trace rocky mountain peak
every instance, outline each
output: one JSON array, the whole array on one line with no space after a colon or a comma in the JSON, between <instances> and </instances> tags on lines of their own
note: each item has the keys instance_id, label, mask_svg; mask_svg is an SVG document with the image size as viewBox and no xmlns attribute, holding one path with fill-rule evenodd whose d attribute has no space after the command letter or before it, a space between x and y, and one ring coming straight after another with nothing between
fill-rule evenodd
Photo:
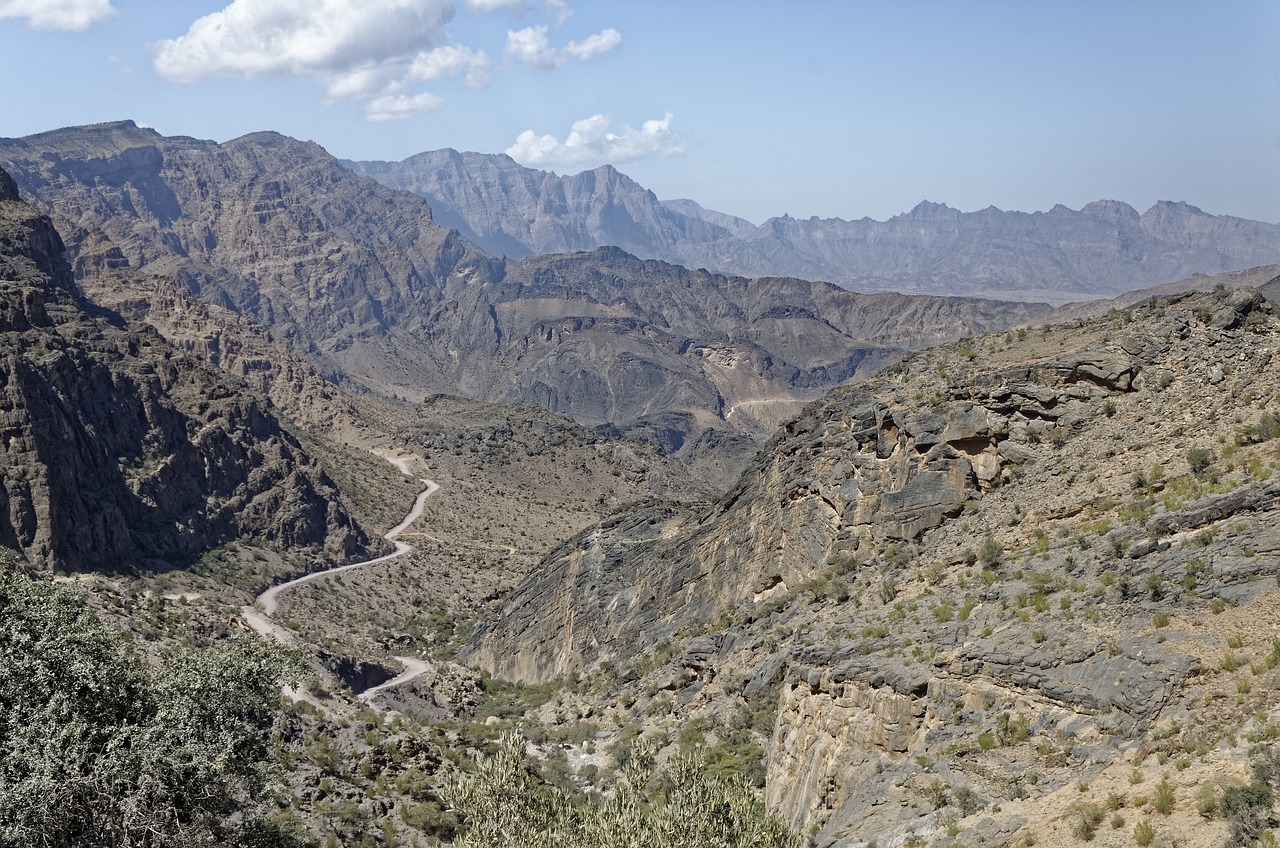
<instances>
[{"instance_id":1,"label":"rocky mountain peak","mask_svg":"<svg viewBox=\"0 0 1280 848\"><path fill-rule=\"evenodd\" d=\"M1203 210L1184 201L1171 201L1159 200L1148 211L1148 213L1173 213L1185 215L1190 215L1210 217Z\"/></svg>"},{"instance_id":2,"label":"rocky mountain peak","mask_svg":"<svg viewBox=\"0 0 1280 848\"><path fill-rule=\"evenodd\" d=\"M959 210L951 208L946 204L923 200L908 212L906 217L924 219L947 218L955 217L961 214Z\"/></svg>"},{"instance_id":3,"label":"rocky mountain peak","mask_svg":"<svg viewBox=\"0 0 1280 848\"><path fill-rule=\"evenodd\" d=\"M1131 206L1120 201L1112 200L1099 200L1088 203L1080 209L1081 214L1093 216L1119 225L1130 226L1136 226L1140 219L1139 213Z\"/></svg>"}]
</instances>

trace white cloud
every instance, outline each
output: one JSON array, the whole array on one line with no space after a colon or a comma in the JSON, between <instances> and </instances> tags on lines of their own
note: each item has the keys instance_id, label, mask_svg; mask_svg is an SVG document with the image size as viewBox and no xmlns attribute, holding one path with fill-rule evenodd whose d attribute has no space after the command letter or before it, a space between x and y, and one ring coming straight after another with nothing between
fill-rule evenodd
<instances>
[{"instance_id":1,"label":"white cloud","mask_svg":"<svg viewBox=\"0 0 1280 848\"><path fill-rule=\"evenodd\" d=\"M369 63L345 71L322 76L326 85L328 99L336 100L371 97L395 87L404 70L377 63Z\"/></svg>"},{"instance_id":2,"label":"white cloud","mask_svg":"<svg viewBox=\"0 0 1280 848\"><path fill-rule=\"evenodd\" d=\"M611 130L611 119L599 114L575 122L563 143L551 135L538 135L531 130L523 131L505 152L519 163L532 167L540 166L568 168L590 167L605 163L617 164L656 155L668 156L683 153L684 149L679 136L671 131L672 114L667 112L662 119L646 120L638 130L626 124L617 134Z\"/></svg>"},{"instance_id":3,"label":"white cloud","mask_svg":"<svg viewBox=\"0 0 1280 848\"><path fill-rule=\"evenodd\" d=\"M558 51L549 44L547 25L538 25L508 32L506 46L504 52L507 57L520 62L528 67L549 70L565 67L571 56L585 60L609 51L621 44L622 36L616 29L608 28L578 41L571 42L564 48Z\"/></svg>"},{"instance_id":4,"label":"white cloud","mask_svg":"<svg viewBox=\"0 0 1280 848\"><path fill-rule=\"evenodd\" d=\"M569 13L565 0L314 0L306 5L293 0L228 0L224 8L195 20L184 35L157 43L153 66L162 77L176 83L192 83L220 77L255 79L278 77L312 78L324 88L326 101L363 100L368 120L394 120L443 107L445 101L439 95L421 90L424 85L458 77L469 90L484 89L491 81L494 65L485 51L448 42L447 28L460 5L479 13L504 8L520 14L536 6L567 17ZM560 68L574 59L585 60L617 48L623 39L616 29L606 29L558 49L549 44L546 24L507 32L506 55L529 67ZM0 0L0 9L19 6L32 10L40 0ZM109 7L110 0L78 0L80 4L99 3ZM44 7L73 0L44 0Z\"/></svg>"},{"instance_id":5,"label":"white cloud","mask_svg":"<svg viewBox=\"0 0 1280 848\"><path fill-rule=\"evenodd\" d=\"M109 21L118 11L109 0L0 0L0 19L9 18L23 19L32 29L81 31L93 25Z\"/></svg>"},{"instance_id":6,"label":"white cloud","mask_svg":"<svg viewBox=\"0 0 1280 848\"><path fill-rule=\"evenodd\" d=\"M551 69L562 67L567 61L558 51L550 47L547 35L548 26L543 25L529 27L516 31L508 31L505 54L527 66L544 69Z\"/></svg>"},{"instance_id":7,"label":"white cloud","mask_svg":"<svg viewBox=\"0 0 1280 848\"><path fill-rule=\"evenodd\" d=\"M345 73L432 47L443 38L444 27L453 16L452 0L322 0L302 5L294 0L235 0L227 7L196 20L185 35L160 42L155 59L156 70L171 81L190 82L221 76L260 77Z\"/></svg>"},{"instance_id":8,"label":"white cloud","mask_svg":"<svg viewBox=\"0 0 1280 848\"><path fill-rule=\"evenodd\" d=\"M583 60L608 52L620 45L622 41L622 37L619 31L613 28L608 28L579 41L572 41L564 48L564 52Z\"/></svg>"},{"instance_id":9,"label":"white cloud","mask_svg":"<svg viewBox=\"0 0 1280 848\"><path fill-rule=\"evenodd\" d=\"M450 45L419 53L414 59L409 70L410 78L417 81L434 81L464 74L467 87L476 90L486 87L491 80L490 61L486 53L462 46Z\"/></svg>"},{"instance_id":10,"label":"white cloud","mask_svg":"<svg viewBox=\"0 0 1280 848\"><path fill-rule=\"evenodd\" d=\"M385 95L375 98L368 103L365 109L366 118L371 121L380 122L406 119L417 113L435 111L443 107L447 101L437 95L427 92L415 94L397 94Z\"/></svg>"},{"instance_id":11,"label":"white cloud","mask_svg":"<svg viewBox=\"0 0 1280 848\"><path fill-rule=\"evenodd\" d=\"M185 35L159 43L154 59L155 69L173 82L195 82L217 77L312 77L325 86L326 100L366 99L365 115L370 121L393 120L440 108L446 102L436 94L410 90L415 84L435 82L452 77L463 77L466 86L476 91L489 85L492 65L487 53L464 46L441 44L455 12L454 0L320 0L304 5L291 0L233 0L225 8L194 21Z\"/></svg>"}]
</instances>

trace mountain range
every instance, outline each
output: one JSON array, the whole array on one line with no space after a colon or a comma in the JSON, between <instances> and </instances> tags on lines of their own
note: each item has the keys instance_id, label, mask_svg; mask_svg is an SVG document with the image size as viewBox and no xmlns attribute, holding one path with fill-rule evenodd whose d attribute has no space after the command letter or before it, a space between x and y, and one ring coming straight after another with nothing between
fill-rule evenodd
<instances>
[{"instance_id":1,"label":"mountain range","mask_svg":"<svg viewBox=\"0 0 1280 848\"><path fill-rule=\"evenodd\" d=\"M120 268L171 279L204 301L245 316L334 381L350 388L415 401L443 391L488 401L535 402L585 423L625 426L658 416L682 438L712 427L764 435L778 422L826 389L890 363L905 350L978 331L1023 324L1046 312L1045 306L890 294L860 295L827 283L725 277L630 255L617 248L519 259L494 257L436 221L425 200L352 173L317 145L262 132L223 143L166 137L128 121L0 140L0 160L29 200L57 221L88 293L108 278L93 269Z\"/></svg>"},{"instance_id":2,"label":"mountain range","mask_svg":"<svg viewBox=\"0 0 1280 848\"><path fill-rule=\"evenodd\" d=\"M568 176L521 167L507 155L464 153L446 149L421 153L399 162L343 162L350 169L427 199L438 219L495 255L521 256L618 246L634 254L719 273L749 276L786 276L834 282L851 290L970 296L1057 303L1110 296L1203 273L1214 274L1280 261L1280 225L1209 214L1187 203L1160 201L1141 214L1125 203L1101 199L1075 211L1059 205L1046 212L1027 213L990 208L968 213L928 201L887 221L775 217L758 226L737 217L707 210L690 200L664 201L609 165Z\"/></svg>"}]
</instances>

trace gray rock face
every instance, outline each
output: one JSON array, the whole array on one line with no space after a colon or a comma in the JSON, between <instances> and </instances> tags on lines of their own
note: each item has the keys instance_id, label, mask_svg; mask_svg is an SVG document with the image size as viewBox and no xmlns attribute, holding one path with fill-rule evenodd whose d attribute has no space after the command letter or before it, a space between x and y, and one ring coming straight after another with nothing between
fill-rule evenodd
<instances>
[{"instance_id":1,"label":"gray rock face","mask_svg":"<svg viewBox=\"0 0 1280 848\"><path fill-rule=\"evenodd\" d=\"M0 170L0 200L13 201L18 201L21 199L17 185L8 173Z\"/></svg>"},{"instance_id":2,"label":"gray rock face","mask_svg":"<svg viewBox=\"0 0 1280 848\"><path fill-rule=\"evenodd\" d=\"M348 162L343 164L391 186L412 191L429 200L439 218L493 252L514 256L619 246L643 258L655 258L721 273L748 276L788 276L831 281L854 290L993 297L1057 302L1107 296L1177 280L1196 272L1214 274L1280 261L1280 225L1209 215L1191 205L1161 201L1141 215L1127 204L1108 200L1092 202L1076 212L1060 205L1044 213L1004 212L993 207L967 214L929 201L887 221L776 217L757 227L741 219L705 210L692 201L659 202L651 193L608 166L569 177L523 168L506 156L440 150L419 154L401 162Z\"/></svg>"},{"instance_id":3,"label":"gray rock face","mask_svg":"<svg viewBox=\"0 0 1280 848\"><path fill-rule=\"evenodd\" d=\"M0 463L4 469L0 505L0 543L24 552L35 564L69 570L178 566L223 542L243 538L339 562L366 552L370 540L345 511L335 487L275 418L265 401L242 384L174 350L151 328L131 326L114 313L89 305L78 295L59 235L47 219L19 200L0 200L0 323L5 331L0 350Z\"/></svg>"}]
</instances>

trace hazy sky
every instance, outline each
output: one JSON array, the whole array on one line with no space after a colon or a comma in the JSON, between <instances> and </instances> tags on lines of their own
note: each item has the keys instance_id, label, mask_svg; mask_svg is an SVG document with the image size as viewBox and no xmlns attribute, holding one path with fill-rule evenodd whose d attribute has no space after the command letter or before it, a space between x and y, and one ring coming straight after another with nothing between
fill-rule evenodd
<instances>
[{"instance_id":1,"label":"hazy sky","mask_svg":"<svg viewBox=\"0 0 1280 848\"><path fill-rule=\"evenodd\" d=\"M759 223L774 215L885 219L927 199L969 211L989 206L1030 211L1112 197L1143 210L1159 199L1187 201L1210 212L1280 222L1280 3L1273 0L1058 2L840 2L492 0L0 0L0 136L20 136L68 125L132 118L165 134L225 140L265 128L318 142L337 157L390 160L441 147L509 154L528 166L569 174L610 162L663 198L685 197Z\"/></svg>"}]
</instances>

